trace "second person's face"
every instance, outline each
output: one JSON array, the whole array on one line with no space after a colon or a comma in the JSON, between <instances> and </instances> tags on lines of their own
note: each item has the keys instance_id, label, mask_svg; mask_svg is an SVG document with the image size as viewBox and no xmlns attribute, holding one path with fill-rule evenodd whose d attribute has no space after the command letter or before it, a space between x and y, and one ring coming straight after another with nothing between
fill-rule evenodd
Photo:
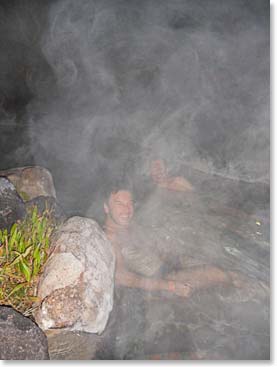
<instances>
[{"instance_id":1,"label":"second person's face","mask_svg":"<svg viewBox=\"0 0 277 367\"><path fill-rule=\"evenodd\" d=\"M151 166L150 171L152 178L155 181L153 182L161 183L166 179L167 175L167 171L165 163L163 160L155 160L151 162Z\"/></svg>"}]
</instances>

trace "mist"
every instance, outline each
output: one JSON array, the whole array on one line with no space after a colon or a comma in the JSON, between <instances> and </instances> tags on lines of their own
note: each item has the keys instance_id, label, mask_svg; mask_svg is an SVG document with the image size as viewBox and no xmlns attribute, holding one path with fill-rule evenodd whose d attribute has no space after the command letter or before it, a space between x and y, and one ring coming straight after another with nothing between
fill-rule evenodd
<instances>
[{"instance_id":1,"label":"mist","mask_svg":"<svg viewBox=\"0 0 277 367\"><path fill-rule=\"evenodd\" d=\"M142 182L149 174L150 159L166 158L170 171L196 179L194 186L208 190L225 204L244 209L254 216L266 217L269 213L270 159L270 56L269 1L251 0L116 0L52 0L46 1L8 0L0 3L0 119L1 169L27 165L39 165L49 169L53 177L59 201L68 215L85 215L101 220L105 189L118 179ZM191 224L209 230L214 224L197 222L196 216L192 215ZM254 337L244 348L250 356L252 348L261 348ZM152 196L141 195L146 206L157 209ZM228 180L228 189L219 192L217 177ZM242 312L251 322L256 305ZM223 241L212 232L209 243ZM230 309L230 315L240 314L239 306ZM226 355L231 359L236 351L230 349ZM212 250L212 245L203 252L204 258ZM193 310L198 301L194 299L189 306ZM205 175L215 178L208 185ZM197 208L207 214L201 203ZM139 215L144 216L145 210L140 208ZM257 322L257 328L265 327Z\"/></svg>"},{"instance_id":2,"label":"mist","mask_svg":"<svg viewBox=\"0 0 277 367\"><path fill-rule=\"evenodd\" d=\"M166 157L176 171L183 163L208 173L214 173L247 181L269 182L269 24L268 20L269 2L251 1L148 1L142 1L67 1L34 2L30 1L4 2L1 7L2 11L1 34L3 51L1 55L1 88L2 92L1 125L4 150L2 166L34 163L48 168L52 172L60 199L68 210L83 211L96 194L100 182L112 180L114 176L122 173L145 172L149 155ZM11 149L10 145L15 136L19 143ZM10 132L13 124L21 134Z\"/></svg>"}]
</instances>

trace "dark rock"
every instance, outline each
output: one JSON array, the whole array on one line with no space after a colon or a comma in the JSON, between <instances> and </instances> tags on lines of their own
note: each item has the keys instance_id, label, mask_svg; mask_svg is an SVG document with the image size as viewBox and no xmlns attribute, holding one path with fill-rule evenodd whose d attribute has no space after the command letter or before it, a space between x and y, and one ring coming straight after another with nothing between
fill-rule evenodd
<instances>
[{"instance_id":1,"label":"dark rock","mask_svg":"<svg viewBox=\"0 0 277 367\"><path fill-rule=\"evenodd\" d=\"M38 326L30 319L24 316L10 307L2 306L0 308L0 359L5 360L42 360L49 359L48 350L48 345L46 336Z\"/></svg>"},{"instance_id":2,"label":"dark rock","mask_svg":"<svg viewBox=\"0 0 277 367\"><path fill-rule=\"evenodd\" d=\"M53 329L51 330L47 330L46 333L48 341L49 354L51 360L92 360L97 359L96 353L102 340L101 336L96 334L76 331L71 331L63 329Z\"/></svg>"},{"instance_id":3,"label":"dark rock","mask_svg":"<svg viewBox=\"0 0 277 367\"><path fill-rule=\"evenodd\" d=\"M66 218L65 214L62 208L58 203L54 197L46 196L40 196L30 200L25 203L26 209L31 208L36 205L38 209L38 213L41 214L47 209L51 211L53 217L57 220L63 222Z\"/></svg>"},{"instance_id":4,"label":"dark rock","mask_svg":"<svg viewBox=\"0 0 277 367\"><path fill-rule=\"evenodd\" d=\"M0 177L0 229L6 228L9 230L13 223L20 219L24 218L26 212L23 200L19 196L14 185L5 177Z\"/></svg>"}]
</instances>

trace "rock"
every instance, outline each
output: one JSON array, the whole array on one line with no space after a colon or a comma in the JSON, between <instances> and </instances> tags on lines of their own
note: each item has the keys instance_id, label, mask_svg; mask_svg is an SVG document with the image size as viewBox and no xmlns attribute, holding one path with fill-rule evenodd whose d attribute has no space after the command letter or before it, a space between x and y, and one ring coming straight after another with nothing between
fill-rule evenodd
<instances>
[{"instance_id":1,"label":"rock","mask_svg":"<svg viewBox=\"0 0 277 367\"><path fill-rule=\"evenodd\" d=\"M97 352L102 342L102 336L97 335L97 334L82 332L64 330L64 329L47 330L46 333L48 340L49 355L51 360L90 360L97 359Z\"/></svg>"},{"instance_id":2,"label":"rock","mask_svg":"<svg viewBox=\"0 0 277 367\"><path fill-rule=\"evenodd\" d=\"M62 208L58 203L54 197L44 196L40 196L26 202L25 205L26 209L31 208L36 205L38 209L38 212L40 215L47 209L51 211L51 216L57 220L63 222L66 218L65 214Z\"/></svg>"},{"instance_id":3,"label":"rock","mask_svg":"<svg viewBox=\"0 0 277 367\"><path fill-rule=\"evenodd\" d=\"M24 316L10 307L2 306L0 308L0 360L42 360L49 359L47 337L37 325L30 319Z\"/></svg>"},{"instance_id":4,"label":"rock","mask_svg":"<svg viewBox=\"0 0 277 367\"><path fill-rule=\"evenodd\" d=\"M36 321L43 330L61 328L65 330L101 333L104 329L113 306L114 273L115 259L111 245L101 228L94 220L81 217L72 217L65 222L53 236L52 245L54 249L47 262L38 287L38 295L42 301L40 306L35 315Z\"/></svg>"},{"instance_id":5,"label":"rock","mask_svg":"<svg viewBox=\"0 0 277 367\"><path fill-rule=\"evenodd\" d=\"M42 167L37 166L29 167L21 167L3 171L0 171L0 176L8 178L15 186L18 193L25 202L39 196L51 196L56 198L56 193L51 173L46 169Z\"/></svg>"},{"instance_id":6,"label":"rock","mask_svg":"<svg viewBox=\"0 0 277 367\"><path fill-rule=\"evenodd\" d=\"M20 219L23 219L26 213L24 203L17 193L16 189L12 183L6 178L0 176L0 229L6 229L4 228L10 229L13 223Z\"/></svg>"}]
</instances>

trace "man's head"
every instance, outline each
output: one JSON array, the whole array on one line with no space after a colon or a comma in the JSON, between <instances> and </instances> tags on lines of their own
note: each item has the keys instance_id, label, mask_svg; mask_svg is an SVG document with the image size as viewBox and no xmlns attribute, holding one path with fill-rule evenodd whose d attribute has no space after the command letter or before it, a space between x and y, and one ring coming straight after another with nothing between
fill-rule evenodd
<instances>
[{"instance_id":1,"label":"man's head","mask_svg":"<svg viewBox=\"0 0 277 367\"><path fill-rule=\"evenodd\" d=\"M154 182L159 183L163 183L167 178L167 174L168 174L165 161L161 159L157 160L153 160L151 163L150 172L152 178Z\"/></svg>"},{"instance_id":2,"label":"man's head","mask_svg":"<svg viewBox=\"0 0 277 367\"><path fill-rule=\"evenodd\" d=\"M131 192L123 189L121 190L111 192L107 200L104 204L104 210L106 214L106 221L110 225L125 228L123 227L128 227L133 216L134 211L133 204L133 200Z\"/></svg>"}]
</instances>

